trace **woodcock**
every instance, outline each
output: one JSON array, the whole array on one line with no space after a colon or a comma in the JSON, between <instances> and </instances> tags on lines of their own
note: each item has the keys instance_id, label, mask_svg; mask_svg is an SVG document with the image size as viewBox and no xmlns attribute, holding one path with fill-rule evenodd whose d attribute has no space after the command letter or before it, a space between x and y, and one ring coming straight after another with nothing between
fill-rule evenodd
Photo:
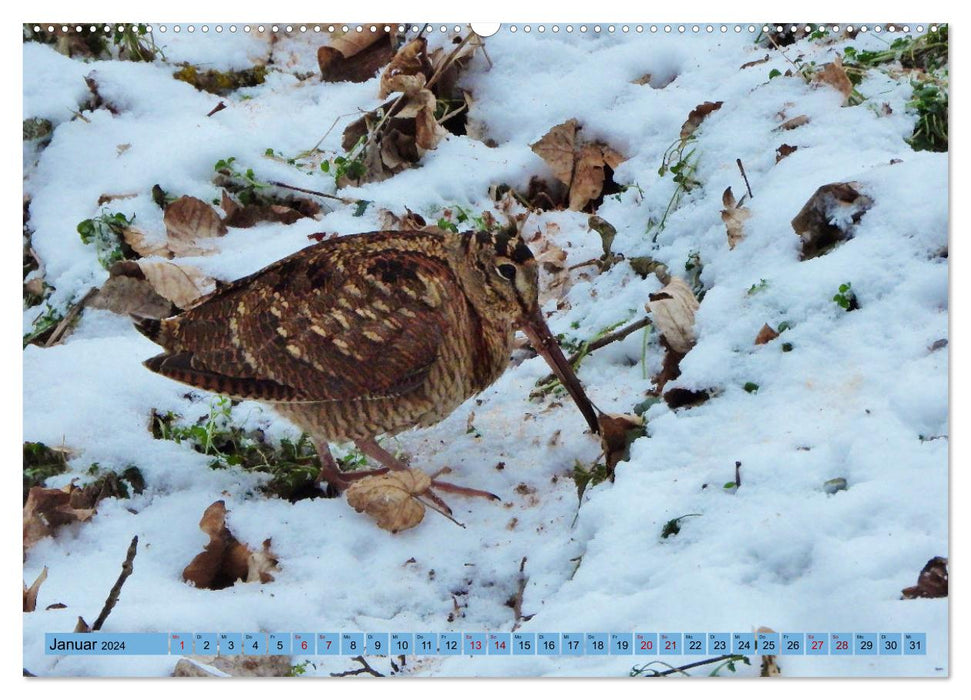
<instances>
[{"instance_id":1,"label":"woodcock","mask_svg":"<svg viewBox=\"0 0 971 700\"><path fill-rule=\"evenodd\" d=\"M459 233L432 231L387 231L349 235L312 245L220 290L174 318L139 321L139 330L166 350L144 363L152 371L195 387L241 399L265 401L312 436L322 464L321 479L341 490L358 478L408 467L377 444L376 435L394 435L411 427L433 425L499 378L509 363L515 329L521 329L568 390L593 431L598 432L597 414L548 328L538 304L538 266L529 248L516 233ZM361 472L341 472L329 450L328 442L351 442L384 468ZM440 490L496 498L491 494L433 479L432 485Z\"/></svg>"}]
</instances>

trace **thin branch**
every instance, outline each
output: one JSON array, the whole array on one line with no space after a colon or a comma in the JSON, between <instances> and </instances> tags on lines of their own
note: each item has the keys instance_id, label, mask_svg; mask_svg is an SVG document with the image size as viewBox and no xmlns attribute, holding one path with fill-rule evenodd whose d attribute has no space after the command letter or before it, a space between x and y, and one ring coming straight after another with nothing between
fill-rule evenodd
<instances>
[{"instance_id":1,"label":"thin branch","mask_svg":"<svg viewBox=\"0 0 971 700\"><path fill-rule=\"evenodd\" d=\"M664 671L660 672L647 668L648 664L638 670L643 673L649 673L649 677L658 677L671 675L677 673L683 673L689 669L701 666L724 661L742 661L745 657L740 655L726 654L720 656L690 663L677 667L671 667ZM654 664L659 662L650 662Z\"/></svg>"},{"instance_id":2,"label":"thin branch","mask_svg":"<svg viewBox=\"0 0 971 700\"><path fill-rule=\"evenodd\" d=\"M110 592L105 604L96 620L91 627L92 631L99 631L105 621L117 602L122 588L125 582L133 571L133 561L136 555L138 539L137 534L132 540L127 551L126 558L122 566L122 571Z\"/></svg>"},{"instance_id":3,"label":"thin branch","mask_svg":"<svg viewBox=\"0 0 971 700\"><path fill-rule=\"evenodd\" d=\"M356 661L362 665L362 668L348 671L330 674L331 677L344 677L360 675L366 673L376 677L385 677L384 675L371 667L362 655L354 656L352 660Z\"/></svg>"},{"instance_id":4,"label":"thin branch","mask_svg":"<svg viewBox=\"0 0 971 700\"><path fill-rule=\"evenodd\" d=\"M64 335L71 324L87 304L100 289L95 287L87 292L83 298L68 311L45 343L43 347L50 347L57 343Z\"/></svg>"},{"instance_id":5,"label":"thin branch","mask_svg":"<svg viewBox=\"0 0 971 700\"><path fill-rule=\"evenodd\" d=\"M521 561L519 568L519 573L517 591L512 600L515 619L512 631L516 631L523 622L527 621L533 617L532 615L527 616L523 616L522 611L522 606L525 588L529 578L525 575L524 569L527 559L524 555Z\"/></svg>"},{"instance_id":6,"label":"thin branch","mask_svg":"<svg viewBox=\"0 0 971 700\"><path fill-rule=\"evenodd\" d=\"M628 325L586 344L568 358L568 362L572 366L579 360L588 354L609 344L623 339L635 332L645 327L651 323L650 317L645 317ZM554 374L550 374L537 382L537 385L544 385L557 380Z\"/></svg>"},{"instance_id":7,"label":"thin branch","mask_svg":"<svg viewBox=\"0 0 971 700\"><path fill-rule=\"evenodd\" d=\"M750 199L754 198L750 185L741 160L740 158L737 158L736 161L738 167L745 182L748 193Z\"/></svg>"},{"instance_id":8,"label":"thin branch","mask_svg":"<svg viewBox=\"0 0 971 700\"><path fill-rule=\"evenodd\" d=\"M269 180L268 184L294 191L296 191L338 201L345 204L360 204L363 200L339 196L290 185L277 181Z\"/></svg>"}]
</instances>

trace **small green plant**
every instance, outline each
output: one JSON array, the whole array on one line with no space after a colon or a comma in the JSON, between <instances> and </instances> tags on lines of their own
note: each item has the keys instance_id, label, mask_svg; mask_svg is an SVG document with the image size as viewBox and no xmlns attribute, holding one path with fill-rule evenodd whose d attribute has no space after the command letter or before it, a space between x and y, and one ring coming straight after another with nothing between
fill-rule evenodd
<instances>
[{"instance_id":1,"label":"small green plant","mask_svg":"<svg viewBox=\"0 0 971 700\"><path fill-rule=\"evenodd\" d=\"M753 382L746 382L743 386L744 390L749 393L757 393L759 389L759 385Z\"/></svg>"},{"instance_id":2,"label":"small green plant","mask_svg":"<svg viewBox=\"0 0 971 700\"><path fill-rule=\"evenodd\" d=\"M712 670L709 674L709 677L717 677L722 669L726 669L734 674L737 670L735 664L741 662L747 665L751 665L749 658L747 656L737 655L732 655L731 657L726 659Z\"/></svg>"},{"instance_id":3,"label":"small green plant","mask_svg":"<svg viewBox=\"0 0 971 700\"><path fill-rule=\"evenodd\" d=\"M123 214L103 211L99 216L81 221L76 227L82 242L88 245L94 245L99 263L106 269L110 268L112 264L126 258L123 232L133 224L134 216L128 218Z\"/></svg>"},{"instance_id":4,"label":"small green plant","mask_svg":"<svg viewBox=\"0 0 971 700\"><path fill-rule=\"evenodd\" d=\"M782 72L777 69L772 69L769 73L769 80L771 80L782 75Z\"/></svg>"},{"instance_id":5,"label":"small green plant","mask_svg":"<svg viewBox=\"0 0 971 700\"><path fill-rule=\"evenodd\" d=\"M681 529L680 522L682 520L689 517L699 517L702 515L698 513L689 513L667 521L662 528L661 537L663 539L679 534Z\"/></svg>"},{"instance_id":6,"label":"small green plant","mask_svg":"<svg viewBox=\"0 0 971 700\"><path fill-rule=\"evenodd\" d=\"M307 671L309 666L313 666L316 670L316 666L309 661L305 661L300 663L292 665L286 676L289 677L298 677L304 675Z\"/></svg>"},{"instance_id":7,"label":"small green plant","mask_svg":"<svg viewBox=\"0 0 971 700\"><path fill-rule=\"evenodd\" d=\"M662 163L658 170L658 175L663 178L670 173L675 184L675 189L660 220L651 219L648 224L647 233L653 232L652 241L656 241L657 237L665 228L667 219L672 212L678 207L684 195L702 183L695 178L698 162L698 157L694 148L688 148L696 138L693 134L687 138L677 140L667 149L662 157Z\"/></svg>"},{"instance_id":8,"label":"small green plant","mask_svg":"<svg viewBox=\"0 0 971 700\"><path fill-rule=\"evenodd\" d=\"M49 302L45 302L45 310L33 321L31 331L23 336L23 346L25 349L27 345L41 340L55 329L59 325L65 316L62 311L52 306Z\"/></svg>"},{"instance_id":9,"label":"small green plant","mask_svg":"<svg viewBox=\"0 0 971 700\"><path fill-rule=\"evenodd\" d=\"M595 463L588 468L577 459L572 473L572 477L576 485L577 489L578 500L581 500L584 493L588 487L595 486L609 479L611 474L606 465L602 463Z\"/></svg>"},{"instance_id":10,"label":"small green plant","mask_svg":"<svg viewBox=\"0 0 971 700\"><path fill-rule=\"evenodd\" d=\"M187 423L172 412L153 415L152 430L155 439L165 439L188 444L196 451L211 457L210 467L216 469L237 466L249 471L268 473L272 478L264 488L269 493L294 501L303 498L322 495L315 482L320 469L320 463L309 435L304 433L296 441L283 438L278 445L270 444L260 430L246 430L233 423L232 403L228 398L220 397L212 400L208 413L193 423ZM364 456L355 451L337 460L343 469L358 468L366 463Z\"/></svg>"},{"instance_id":11,"label":"small green plant","mask_svg":"<svg viewBox=\"0 0 971 700\"><path fill-rule=\"evenodd\" d=\"M365 157L365 148L367 141L367 137L362 135L351 149L343 155L337 156L331 160L325 160L320 163L320 169L325 173L333 176L337 187L343 186L348 181L358 181L366 174Z\"/></svg>"},{"instance_id":12,"label":"small green plant","mask_svg":"<svg viewBox=\"0 0 971 700\"><path fill-rule=\"evenodd\" d=\"M483 211L475 215L471 210L456 204L441 209L441 215L437 217L436 226L441 229L458 233L461 224L466 225L462 228L468 228L468 223L477 231L496 231L499 227L498 223L490 211ZM433 208L432 214L433 218L438 210Z\"/></svg>"},{"instance_id":13,"label":"small green plant","mask_svg":"<svg viewBox=\"0 0 971 700\"><path fill-rule=\"evenodd\" d=\"M948 86L946 82L939 82L929 77L927 79L911 81L913 92L911 100L906 105L917 112L917 119L912 136L906 141L916 151L924 150L936 152L948 152Z\"/></svg>"},{"instance_id":14,"label":"small green plant","mask_svg":"<svg viewBox=\"0 0 971 700\"><path fill-rule=\"evenodd\" d=\"M112 44L118 48L119 57L132 61L152 62L157 56L164 59L164 55L161 49L155 44L153 35L145 24L135 25L117 25L113 28L112 37Z\"/></svg>"},{"instance_id":15,"label":"small green plant","mask_svg":"<svg viewBox=\"0 0 971 700\"><path fill-rule=\"evenodd\" d=\"M858 302L855 293L852 289L850 281L839 285L837 293L833 296L833 300L838 306L846 311L850 311L859 309Z\"/></svg>"},{"instance_id":16,"label":"small green plant","mask_svg":"<svg viewBox=\"0 0 971 700\"><path fill-rule=\"evenodd\" d=\"M23 499L25 503L31 487L43 485L48 478L63 473L67 471L67 454L62 450L55 450L40 442L23 442Z\"/></svg>"},{"instance_id":17,"label":"small green plant","mask_svg":"<svg viewBox=\"0 0 971 700\"><path fill-rule=\"evenodd\" d=\"M770 284L763 278L761 278L758 283L752 284L747 293L749 296L754 295L767 289Z\"/></svg>"}]
</instances>

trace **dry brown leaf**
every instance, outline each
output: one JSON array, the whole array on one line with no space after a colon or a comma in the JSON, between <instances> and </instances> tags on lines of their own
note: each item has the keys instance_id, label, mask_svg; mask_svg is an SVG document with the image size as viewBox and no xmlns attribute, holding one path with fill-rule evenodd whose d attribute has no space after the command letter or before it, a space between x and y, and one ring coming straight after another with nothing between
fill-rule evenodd
<instances>
[{"instance_id":1,"label":"dry brown leaf","mask_svg":"<svg viewBox=\"0 0 971 700\"><path fill-rule=\"evenodd\" d=\"M163 219L168 238L168 248L176 255L195 255L206 254L213 251L196 245L200 240L226 235L226 226L212 207L204 201L188 196L184 196L167 206Z\"/></svg>"},{"instance_id":2,"label":"dry brown leaf","mask_svg":"<svg viewBox=\"0 0 971 700\"><path fill-rule=\"evenodd\" d=\"M776 131L783 130L792 130L808 123L810 120L807 115L799 115L784 122L774 130Z\"/></svg>"},{"instance_id":3,"label":"dry brown leaf","mask_svg":"<svg viewBox=\"0 0 971 700\"><path fill-rule=\"evenodd\" d=\"M389 230L412 231L422 230L427 225L423 217L407 208L406 207L405 214L400 217L389 210L381 208L378 212L378 217L380 230Z\"/></svg>"},{"instance_id":4,"label":"dry brown leaf","mask_svg":"<svg viewBox=\"0 0 971 700\"><path fill-rule=\"evenodd\" d=\"M545 235L538 247L534 246L534 257L544 273L544 277L540 292L540 303L543 304L550 299L563 299L572 286L572 281L566 264L567 252L553 242L559 229L558 225L552 222L547 224Z\"/></svg>"},{"instance_id":5,"label":"dry brown leaf","mask_svg":"<svg viewBox=\"0 0 971 700\"><path fill-rule=\"evenodd\" d=\"M650 295L647 309L651 314L653 323L672 349L683 356L693 347L695 340L693 328L695 312L700 306L689 285L680 277L672 276L670 282L658 292Z\"/></svg>"},{"instance_id":6,"label":"dry brown leaf","mask_svg":"<svg viewBox=\"0 0 971 700\"><path fill-rule=\"evenodd\" d=\"M216 590L232 586L238 581L268 583L274 580L270 572L278 570L278 561L270 549L270 539L264 540L261 551L252 552L231 533L225 523L226 511L224 500L213 502L205 511L199 525L201 530L210 537L210 541L183 571L183 580L192 583L198 588Z\"/></svg>"},{"instance_id":7,"label":"dry brown leaf","mask_svg":"<svg viewBox=\"0 0 971 700\"><path fill-rule=\"evenodd\" d=\"M48 570L46 565L41 572L29 588L24 583L23 598L23 613L33 612L36 608L37 597L40 587L46 579L48 575Z\"/></svg>"},{"instance_id":8,"label":"dry brown leaf","mask_svg":"<svg viewBox=\"0 0 971 700\"><path fill-rule=\"evenodd\" d=\"M160 296L146 278L137 262L129 261L119 261L110 268L109 277L89 303L90 307L108 310L121 315L133 315L144 318L164 318L172 314L173 310L172 302Z\"/></svg>"},{"instance_id":9,"label":"dry brown leaf","mask_svg":"<svg viewBox=\"0 0 971 700\"><path fill-rule=\"evenodd\" d=\"M379 527L394 533L414 527L422 521L425 510L424 505L415 497L426 492L431 486L431 478L421 470L412 469L405 471L396 471L376 476L365 477L355 482L346 490L347 502L359 512L364 512L376 519Z\"/></svg>"},{"instance_id":10,"label":"dry brown leaf","mask_svg":"<svg viewBox=\"0 0 971 700\"><path fill-rule=\"evenodd\" d=\"M767 324L764 324L760 330L754 342L755 345L761 345L766 344L779 336L779 333Z\"/></svg>"},{"instance_id":11,"label":"dry brown leaf","mask_svg":"<svg viewBox=\"0 0 971 700\"><path fill-rule=\"evenodd\" d=\"M365 82L371 79L380 68L388 63L394 54L391 35L384 32L361 32L351 31L335 33L332 37L330 46L319 46L317 53L318 65L321 72L321 80L327 82Z\"/></svg>"},{"instance_id":12,"label":"dry brown leaf","mask_svg":"<svg viewBox=\"0 0 971 700\"><path fill-rule=\"evenodd\" d=\"M380 80L379 98L384 98L394 92L401 92L410 95L423 88L432 73L432 67L427 52L427 42L422 36L413 40L400 48L382 74Z\"/></svg>"},{"instance_id":13,"label":"dry brown leaf","mask_svg":"<svg viewBox=\"0 0 971 700\"><path fill-rule=\"evenodd\" d=\"M824 254L837 244L852 237L852 228L873 204L873 199L860 192L861 186L858 182L830 183L818 188L796 216L792 219L791 224L796 234L802 238L801 260L805 260Z\"/></svg>"},{"instance_id":14,"label":"dry brown leaf","mask_svg":"<svg viewBox=\"0 0 971 700\"><path fill-rule=\"evenodd\" d=\"M209 277L196 267L187 265L181 265L165 260L138 260L137 264L145 278L158 295L170 301L181 309L187 309L192 303L214 291L216 287L215 280Z\"/></svg>"},{"instance_id":15,"label":"dry brown leaf","mask_svg":"<svg viewBox=\"0 0 971 700\"><path fill-rule=\"evenodd\" d=\"M601 439L608 471L611 475L617 463L630 459L630 446L633 441L644 435L644 419L640 416L629 414L612 414L600 413L598 417Z\"/></svg>"},{"instance_id":16,"label":"dry brown leaf","mask_svg":"<svg viewBox=\"0 0 971 700\"><path fill-rule=\"evenodd\" d=\"M578 123L576 119L571 119L564 123L553 127L538 141L531 145L531 150L547 162L557 179L569 187L572 182L575 157L575 146Z\"/></svg>"},{"instance_id":17,"label":"dry brown leaf","mask_svg":"<svg viewBox=\"0 0 971 700\"><path fill-rule=\"evenodd\" d=\"M25 553L34 544L45 537L52 536L57 528L63 525L89 520L96 512L92 509L81 509L71 506L71 494L76 488L72 484L62 489L49 489L37 486L31 488L26 502L23 507L23 548Z\"/></svg>"},{"instance_id":18,"label":"dry brown leaf","mask_svg":"<svg viewBox=\"0 0 971 700\"><path fill-rule=\"evenodd\" d=\"M721 101L713 102L707 101L698 106L690 112L687 119L683 124L680 133L680 138L682 142L686 141L709 115L713 112L719 110L724 103Z\"/></svg>"},{"instance_id":19,"label":"dry brown leaf","mask_svg":"<svg viewBox=\"0 0 971 700\"><path fill-rule=\"evenodd\" d=\"M137 254L141 257L150 257L154 256L165 257L172 257L172 253L166 240L154 240L158 237L153 235L135 227L126 227L122 233L123 239L128 246Z\"/></svg>"},{"instance_id":20,"label":"dry brown leaf","mask_svg":"<svg viewBox=\"0 0 971 700\"><path fill-rule=\"evenodd\" d=\"M447 130L437 122L435 115L436 101L434 94L429 90L420 90L411 98L410 102L418 106L415 116L415 143L420 150L419 156L425 151L434 149L447 134Z\"/></svg>"},{"instance_id":21,"label":"dry brown leaf","mask_svg":"<svg viewBox=\"0 0 971 700\"><path fill-rule=\"evenodd\" d=\"M843 95L843 99L842 106L846 105L853 91L853 85L842 65L842 59L838 55L833 62L824 65L816 74L813 79L814 84L825 84L831 86Z\"/></svg>"},{"instance_id":22,"label":"dry brown leaf","mask_svg":"<svg viewBox=\"0 0 971 700\"><path fill-rule=\"evenodd\" d=\"M948 559L943 557L934 557L926 563L919 575L917 584L902 590L902 599L948 597Z\"/></svg>"},{"instance_id":23,"label":"dry brown leaf","mask_svg":"<svg viewBox=\"0 0 971 700\"><path fill-rule=\"evenodd\" d=\"M330 46L338 50L345 58L349 58L357 54L378 41L387 38L388 34L382 31L363 31L359 32L355 30L346 31L336 30L330 34Z\"/></svg>"},{"instance_id":24,"label":"dry brown leaf","mask_svg":"<svg viewBox=\"0 0 971 700\"><path fill-rule=\"evenodd\" d=\"M244 205L236 201L234 197L223 189L221 202L221 206L226 214L223 222L226 226L238 228L248 228L262 222L271 222L289 225L307 216L312 217L321 210L318 204L306 199L295 200L295 204L303 209L302 211L288 204L277 203L257 204L253 203Z\"/></svg>"},{"instance_id":25,"label":"dry brown leaf","mask_svg":"<svg viewBox=\"0 0 971 700\"><path fill-rule=\"evenodd\" d=\"M605 162L602 147L596 144L585 144L579 151L576 158L575 168L570 188L569 203L569 209L575 211L581 211L590 201L599 197L602 191L605 178L604 166Z\"/></svg>"},{"instance_id":26,"label":"dry brown leaf","mask_svg":"<svg viewBox=\"0 0 971 700\"><path fill-rule=\"evenodd\" d=\"M776 150L776 163L777 163L797 150L798 150L798 146L793 146L786 144L782 144Z\"/></svg>"},{"instance_id":27,"label":"dry brown leaf","mask_svg":"<svg viewBox=\"0 0 971 700\"><path fill-rule=\"evenodd\" d=\"M742 206L740 202L736 202L730 186L723 193L722 199L724 208L721 212L721 217L723 222L726 226L729 248L732 249L740 242L744 239L744 223L751 215L750 210Z\"/></svg>"}]
</instances>

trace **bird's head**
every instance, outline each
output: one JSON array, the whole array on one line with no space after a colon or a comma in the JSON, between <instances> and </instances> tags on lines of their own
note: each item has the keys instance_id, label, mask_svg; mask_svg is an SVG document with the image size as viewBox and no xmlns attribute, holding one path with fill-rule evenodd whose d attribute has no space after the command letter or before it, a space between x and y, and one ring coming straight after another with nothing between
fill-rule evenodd
<instances>
[{"instance_id":1,"label":"bird's head","mask_svg":"<svg viewBox=\"0 0 971 700\"><path fill-rule=\"evenodd\" d=\"M599 433L597 414L569 363L549 330L538 301L539 283L538 264L528 246L515 231L504 230L496 232L466 233L462 242L472 279L463 280L475 305L485 307L483 317L502 320L523 331L535 349L547 362L575 401L594 433Z\"/></svg>"}]
</instances>

